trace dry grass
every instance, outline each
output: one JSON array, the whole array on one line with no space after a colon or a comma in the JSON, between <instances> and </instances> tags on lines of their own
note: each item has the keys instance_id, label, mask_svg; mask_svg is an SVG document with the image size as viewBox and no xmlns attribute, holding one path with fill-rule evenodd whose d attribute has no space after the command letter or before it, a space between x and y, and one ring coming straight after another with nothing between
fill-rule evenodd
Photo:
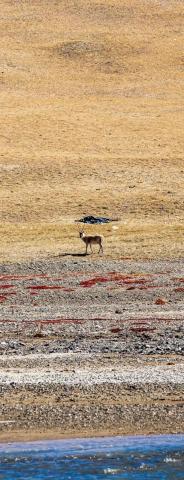
<instances>
[{"instance_id":1,"label":"dry grass","mask_svg":"<svg viewBox=\"0 0 184 480\"><path fill-rule=\"evenodd\" d=\"M95 0L61 1L38 0L19 2L1 0L1 43L0 47L1 65L0 80L1 96L0 149L1 260L15 260L63 252L76 252L82 247L76 237L76 226L72 221L85 214L96 214L121 217L120 230L112 230L112 226L100 228L106 237L106 254L115 257L124 256L183 256L183 189L184 185L183 140L184 109L183 104L183 2L154 0L103 0L99 3Z\"/></svg>"},{"instance_id":2,"label":"dry grass","mask_svg":"<svg viewBox=\"0 0 184 480\"><path fill-rule=\"evenodd\" d=\"M90 234L99 233L104 236L104 256L99 258L129 258L133 259L146 258L181 258L183 254L184 228L179 224L148 224L144 225L139 222L132 222L124 223L120 222L117 227L116 225L90 226L86 226L85 231ZM59 225L55 224L52 225L43 223L42 225L25 223L19 224L7 224L0 228L1 242L0 262L9 261L13 262L47 256L64 257L68 255L72 257L79 256L85 252L85 245L79 238L77 225L62 223ZM84 257L88 261L97 258L98 247L95 255ZM169 250L163 246L169 246Z\"/></svg>"}]
</instances>

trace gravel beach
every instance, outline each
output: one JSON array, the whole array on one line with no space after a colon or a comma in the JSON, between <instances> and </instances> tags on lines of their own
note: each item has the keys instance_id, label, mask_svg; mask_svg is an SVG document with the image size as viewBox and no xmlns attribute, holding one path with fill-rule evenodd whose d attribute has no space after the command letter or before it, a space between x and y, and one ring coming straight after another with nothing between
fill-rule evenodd
<instances>
[{"instance_id":1,"label":"gravel beach","mask_svg":"<svg viewBox=\"0 0 184 480\"><path fill-rule=\"evenodd\" d=\"M58 438L64 436L146 433L172 433L183 432L184 424L184 396L183 392L184 376L183 305L184 281L183 260L167 261L135 261L127 259L118 261L106 261L102 258L94 259L88 256L73 260L56 257L46 261L1 265L0 278L0 383L1 394L0 439L4 441L20 438Z\"/></svg>"}]
</instances>

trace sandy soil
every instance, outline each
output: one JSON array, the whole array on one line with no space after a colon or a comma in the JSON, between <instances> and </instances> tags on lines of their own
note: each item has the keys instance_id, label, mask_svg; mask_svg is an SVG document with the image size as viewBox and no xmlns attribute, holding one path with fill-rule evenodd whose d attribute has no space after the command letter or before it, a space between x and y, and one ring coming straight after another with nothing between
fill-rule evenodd
<instances>
[{"instance_id":1,"label":"sandy soil","mask_svg":"<svg viewBox=\"0 0 184 480\"><path fill-rule=\"evenodd\" d=\"M111 227L102 229L106 239L106 254L111 258L126 256L137 258L174 257L183 256L183 195L184 179L183 156L183 126L184 120L183 95L183 2L176 0L103 0L99 3L95 0L63 1L38 0L21 2L1 0L1 43L0 48L1 64L0 81L1 103L0 142L1 159L0 164L0 235L1 239L0 260L13 262L48 254L80 251L74 220L86 214L106 215L121 218L119 229L115 231Z\"/></svg>"}]
</instances>

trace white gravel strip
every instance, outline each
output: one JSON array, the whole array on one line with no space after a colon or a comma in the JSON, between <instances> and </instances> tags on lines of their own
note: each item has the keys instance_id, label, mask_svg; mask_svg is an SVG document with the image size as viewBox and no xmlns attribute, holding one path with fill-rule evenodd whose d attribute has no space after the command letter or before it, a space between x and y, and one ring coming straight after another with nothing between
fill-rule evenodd
<instances>
[{"instance_id":1,"label":"white gravel strip","mask_svg":"<svg viewBox=\"0 0 184 480\"><path fill-rule=\"evenodd\" d=\"M78 369L74 372L59 372L52 370L47 371L40 369L28 369L30 371L20 370L12 372L0 371L0 385L13 383L19 385L24 385L29 384L33 385L46 384L62 384L70 386L81 385L86 386L99 385L104 383L115 384L127 383L130 384L139 384L137 383L146 384L184 384L184 364L180 364L176 366L148 366L137 368L130 367L122 369L117 368L112 370L107 368L94 370L85 369Z\"/></svg>"},{"instance_id":2,"label":"white gravel strip","mask_svg":"<svg viewBox=\"0 0 184 480\"><path fill-rule=\"evenodd\" d=\"M55 353L34 353L23 355L0 355L0 365L2 361L3 362L6 362L10 360L14 360L16 362L17 360L21 360L22 362L30 360L47 360L47 361L56 359L60 359L67 360L67 359L71 360L89 358L93 356L97 357L101 357L101 353L97 353L79 352L57 352Z\"/></svg>"}]
</instances>

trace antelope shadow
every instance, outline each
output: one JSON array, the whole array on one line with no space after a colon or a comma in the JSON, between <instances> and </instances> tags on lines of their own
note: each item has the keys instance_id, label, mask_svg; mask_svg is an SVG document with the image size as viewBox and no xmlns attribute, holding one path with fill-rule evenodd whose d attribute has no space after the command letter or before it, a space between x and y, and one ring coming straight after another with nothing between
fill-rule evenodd
<instances>
[{"instance_id":1,"label":"antelope shadow","mask_svg":"<svg viewBox=\"0 0 184 480\"><path fill-rule=\"evenodd\" d=\"M76 253L68 252L65 252L61 253L55 256L58 257L65 257L70 256L75 258L76 257L86 257L87 255L91 255L90 254L85 252L83 253Z\"/></svg>"}]
</instances>

